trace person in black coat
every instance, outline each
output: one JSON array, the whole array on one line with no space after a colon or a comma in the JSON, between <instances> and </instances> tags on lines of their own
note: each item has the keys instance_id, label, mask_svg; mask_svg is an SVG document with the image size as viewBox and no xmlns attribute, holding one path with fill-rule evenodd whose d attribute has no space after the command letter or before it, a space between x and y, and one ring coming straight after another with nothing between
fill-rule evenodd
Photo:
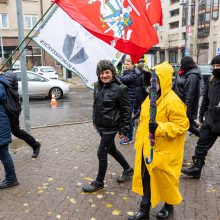
<instances>
[{"instance_id":1,"label":"person in black coat","mask_svg":"<svg viewBox=\"0 0 220 220\"><path fill-rule=\"evenodd\" d=\"M179 71L174 80L173 85L173 90L186 105L187 107L187 115L189 119L190 123L190 126L189 131L197 136L199 136L200 135L199 130L195 121L197 118L199 102L200 94L200 85L201 75L200 71L191 57L187 56L189 57L183 57L181 60L181 66Z\"/></svg>"},{"instance_id":2,"label":"person in black coat","mask_svg":"<svg viewBox=\"0 0 220 220\"><path fill-rule=\"evenodd\" d=\"M130 109L131 113L134 113L134 109L136 104L136 82L138 75L136 74L133 62L129 59L126 59L124 64L125 68L123 75L117 75L117 76L122 83L127 86L128 90L128 94L130 102ZM124 144L129 144L133 143L133 130L134 124L132 118L130 121L130 126L129 130L127 134L120 142L120 144L126 145Z\"/></svg>"},{"instance_id":3,"label":"person in black coat","mask_svg":"<svg viewBox=\"0 0 220 220\"><path fill-rule=\"evenodd\" d=\"M35 138L28 133L23 130L20 129L19 117L19 113L17 116L12 119L14 120L10 120L11 131L14 136L25 141L28 145L32 147L33 151L32 158L35 158L39 156L41 144L35 140ZM16 92L19 97L18 90L18 82L16 73L14 73L11 69L7 69L7 67L5 67L3 72L5 76L9 82L10 87ZM0 64L3 64L2 60L1 63Z\"/></svg>"},{"instance_id":4,"label":"person in black coat","mask_svg":"<svg viewBox=\"0 0 220 220\"><path fill-rule=\"evenodd\" d=\"M4 105L6 102L7 97L6 94L5 90L9 85L9 83L3 74L0 73L0 159L4 167L5 173L5 178L4 180L0 182L0 189L2 189L18 185L17 177L15 171L14 164L8 148L9 143L11 143L11 134L9 118L8 119Z\"/></svg>"},{"instance_id":5,"label":"person in black coat","mask_svg":"<svg viewBox=\"0 0 220 220\"><path fill-rule=\"evenodd\" d=\"M200 136L197 142L197 147L196 145L194 156L192 157L193 161L193 165L189 168L182 169L182 173L188 176L194 177L196 179L200 178L202 168L205 163L205 159L207 155L208 151L214 144L217 139L220 135L220 55L213 57L211 62L212 68L212 76L208 80L205 91L201 105L199 113L199 120L202 125L200 131ZM203 124L203 121L205 116L205 120Z\"/></svg>"},{"instance_id":6,"label":"person in black coat","mask_svg":"<svg viewBox=\"0 0 220 220\"><path fill-rule=\"evenodd\" d=\"M104 187L104 180L107 168L108 162L107 157L109 153L115 160L122 166L124 170L121 176L117 178L118 183L122 183L128 180L133 174L133 169L128 163L120 151L117 150L114 140L117 133L121 139L126 135L129 129L130 120L131 116L130 108L130 104L128 96L128 91L127 87L122 84L116 77L116 71L114 65L110 61L106 60L101 60L97 65L97 69L98 81L95 86L94 92L93 115L93 122L94 126L101 137L99 148L97 154L99 161L99 165L98 174L95 181L89 185L82 188L84 192L94 192L99 190Z\"/></svg>"}]
</instances>

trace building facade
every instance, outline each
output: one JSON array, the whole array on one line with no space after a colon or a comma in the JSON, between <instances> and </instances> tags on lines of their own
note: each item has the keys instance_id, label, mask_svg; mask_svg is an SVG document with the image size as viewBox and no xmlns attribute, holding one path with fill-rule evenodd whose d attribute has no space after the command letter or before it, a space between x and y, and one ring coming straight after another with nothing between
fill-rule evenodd
<instances>
[{"instance_id":1,"label":"building facade","mask_svg":"<svg viewBox=\"0 0 220 220\"><path fill-rule=\"evenodd\" d=\"M193 57L195 61L199 64L209 64L213 56L220 53L220 37L219 0L162 0L163 14L163 27L157 27L160 43L156 46L160 48L157 53L157 60L160 62L164 60L168 60L171 64L178 64L183 56L189 55Z\"/></svg>"},{"instance_id":2,"label":"building facade","mask_svg":"<svg viewBox=\"0 0 220 220\"><path fill-rule=\"evenodd\" d=\"M4 56L6 59L11 55L17 46L19 45L18 40L18 24L17 19L16 0L0 0L0 35L1 39L0 46L2 41ZM51 0L22 0L23 16L24 36L27 36L30 31L38 21L51 5ZM35 65L43 65L52 66L56 68L60 72L61 70L60 65L57 64L53 58L52 58L46 53L37 45L32 41L31 42L29 37L25 42L26 47L27 69L31 69ZM12 63L14 62L19 54L19 52L16 52L10 61ZM2 55L2 51L0 47L0 58ZM30 37L33 35L31 33Z\"/></svg>"}]
</instances>

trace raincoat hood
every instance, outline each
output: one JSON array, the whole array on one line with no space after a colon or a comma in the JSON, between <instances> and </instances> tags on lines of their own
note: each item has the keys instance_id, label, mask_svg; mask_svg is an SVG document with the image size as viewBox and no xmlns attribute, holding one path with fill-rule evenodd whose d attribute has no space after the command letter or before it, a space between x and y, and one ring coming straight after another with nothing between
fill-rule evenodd
<instances>
[{"instance_id":1,"label":"raincoat hood","mask_svg":"<svg viewBox=\"0 0 220 220\"><path fill-rule=\"evenodd\" d=\"M160 98L162 98L166 96L172 89L172 79L174 70L173 69L171 65L166 61L161 64L154 66L152 69L156 71L156 75L158 76L160 84L161 94Z\"/></svg>"}]
</instances>

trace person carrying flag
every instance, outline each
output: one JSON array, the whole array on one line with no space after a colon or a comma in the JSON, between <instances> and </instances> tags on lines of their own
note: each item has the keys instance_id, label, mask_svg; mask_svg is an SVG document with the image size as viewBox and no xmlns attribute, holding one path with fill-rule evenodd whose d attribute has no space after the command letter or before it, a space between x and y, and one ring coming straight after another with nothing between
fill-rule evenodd
<instances>
[{"instance_id":1,"label":"person carrying flag","mask_svg":"<svg viewBox=\"0 0 220 220\"><path fill-rule=\"evenodd\" d=\"M149 219L149 214L150 206L155 207L158 203L163 202L165 203L163 208L157 215L157 219L168 219L173 213L174 205L180 204L182 200L182 197L178 189L183 157L186 133L189 127L189 121L186 114L186 107L177 95L172 90L172 82L173 68L169 63L165 62L152 68L156 71L157 79L157 99L156 103L157 107L156 121L149 123L150 119L150 98L148 97L143 103L141 108L140 121L137 132L134 147L136 151L134 174L133 178L132 189L134 192L142 196L139 212L135 216L129 217L129 220L136 220ZM155 134L155 141L154 156L152 162L149 164L146 163L146 157L149 158L150 150L150 145L149 134Z\"/></svg>"}]
</instances>

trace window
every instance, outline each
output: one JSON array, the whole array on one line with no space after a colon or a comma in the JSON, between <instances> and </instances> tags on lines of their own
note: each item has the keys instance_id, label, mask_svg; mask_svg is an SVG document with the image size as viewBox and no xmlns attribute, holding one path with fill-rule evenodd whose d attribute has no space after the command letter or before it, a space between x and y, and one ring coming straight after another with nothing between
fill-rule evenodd
<instances>
[{"instance_id":1,"label":"window","mask_svg":"<svg viewBox=\"0 0 220 220\"><path fill-rule=\"evenodd\" d=\"M24 25L25 29L31 29L36 25L37 21L37 16L33 15L25 15L24 18Z\"/></svg>"},{"instance_id":2,"label":"window","mask_svg":"<svg viewBox=\"0 0 220 220\"><path fill-rule=\"evenodd\" d=\"M177 63L178 61L178 51L176 50L170 50L169 53L169 63Z\"/></svg>"},{"instance_id":3,"label":"window","mask_svg":"<svg viewBox=\"0 0 220 220\"><path fill-rule=\"evenodd\" d=\"M175 21L177 22L173 22L168 25L170 25L170 29L174 29L179 27L179 21Z\"/></svg>"},{"instance_id":4,"label":"window","mask_svg":"<svg viewBox=\"0 0 220 220\"><path fill-rule=\"evenodd\" d=\"M186 32L183 32L182 35L182 39L185 40L186 38Z\"/></svg>"},{"instance_id":5,"label":"window","mask_svg":"<svg viewBox=\"0 0 220 220\"><path fill-rule=\"evenodd\" d=\"M212 11L212 18L213 20L217 20L219 15L219 0L213 0Z\"/></svg>"},{"instance_id":6,"label":"window","mask_svg":"<svg viewBox=\"0 0 220 220\"><path fill-rule=\"evenodd\" d=\"M2 29L4 29L9 28L8 15L9 14L1 13L0 14L0 25Z\"/></svg>"},{"instance_id":7,"label":"window","mask_svg":"<svg viewBox=\"0 0 220 220\"><path fill-rule=\"evenodd\" d=\"M171 5L177 3L181 1L179 0L170 0L170 3Z\"/></svg>"},{"instance_id":8,"label":"window","mask_svg":"<svg viewBox=\"0 0 220 220\"><path fill-rule=\"evenodd\" d=\"M170 17L177 16L179 15L179 9L175 9L175 10L170 11Z\"/></svg>"}]
</instances>

